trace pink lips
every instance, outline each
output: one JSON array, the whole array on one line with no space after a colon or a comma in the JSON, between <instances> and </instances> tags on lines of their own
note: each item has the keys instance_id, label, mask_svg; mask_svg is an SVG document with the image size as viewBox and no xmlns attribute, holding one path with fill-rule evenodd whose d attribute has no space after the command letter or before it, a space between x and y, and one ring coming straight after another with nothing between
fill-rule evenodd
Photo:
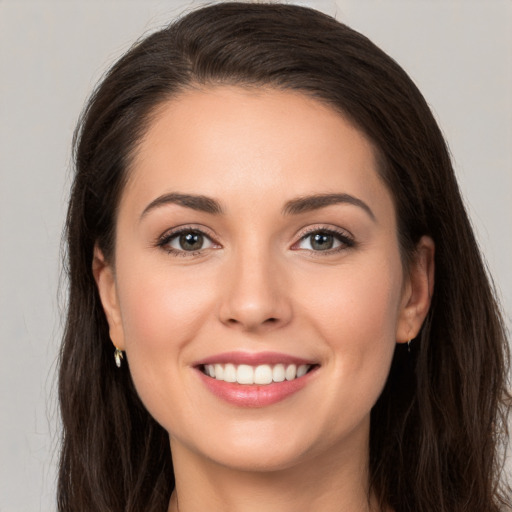
<instances>
[{"instance_id":1,"label":"pink lips","mask_svg":"<svg viewBox=\"0 0 512 512\"><path fill-rule=\"evenodd\" d=\"M279 402L296 393L306 386L314 376L318 367L314 361L310 361L285 354L270 352L251 353L245 352L227 352L202 359L194 363L198 376L209 391L219 398L233 405L240 407L254 408L263 407ZM228 364L240 365L244 364L254 366L260 365L291 364L301 365L306 364L314 366L310 372L303 376L290 381L276 382L263 385L250 385L227 382L210 377L203 373L203 365L216 364Z\"/></svg>"},{"instance_id":2,"label":"pink lips","mask_svg":"<svg viewBox=\"0 0 512 512\"><path fill-rule=\"evenodd\" d=\"M281 363L286 364L294 364L298 365L307 364L313 365L315 362L292 356L285 354L273 352L268 352L252 353L246 352L235 351L218 354L193 363L193 366L198 366L210 364L221 364L232 363L236 365L245 364L253 366L264 364L272 365Z\"/></svg>"}]
</instances>

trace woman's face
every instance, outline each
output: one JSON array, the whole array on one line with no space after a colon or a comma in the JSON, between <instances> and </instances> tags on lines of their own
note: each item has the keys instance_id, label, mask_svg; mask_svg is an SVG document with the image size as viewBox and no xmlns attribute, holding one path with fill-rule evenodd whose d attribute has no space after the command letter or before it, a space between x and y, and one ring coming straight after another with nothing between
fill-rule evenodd
<instances>
[{"instance_id":1,"label":"woman's face","mask_svg":"<svg viewBox=\"0 0 512 512\"><path fill-rule=\"evenodd\" d=\"M419 330L411 305L417 295L408 273L403 272L397 239L397 226L392 198L377 173L374 153L368 140L338 113L312 99L298 93L224 86L187 92L162 106L137 151L119 207L114 270L104 262L98 250L95 271L114 343L125 351L137 391L152 416L169 432L173 448L234 468L277 469L340 453L366 454L370 411L385 384L396 342L404 342Z\"/></svg>"}]
</instances>

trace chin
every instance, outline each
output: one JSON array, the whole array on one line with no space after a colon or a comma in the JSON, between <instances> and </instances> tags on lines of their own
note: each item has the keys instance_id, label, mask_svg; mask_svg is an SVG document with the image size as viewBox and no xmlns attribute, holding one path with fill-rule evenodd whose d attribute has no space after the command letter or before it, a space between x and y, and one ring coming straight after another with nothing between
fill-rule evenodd
<instances>
[{"instance_id":1,"label":"chin","mask_svg":"<svg viewBox=\"0 0 512 512\"><path fill-rule=\"evenodd\" d=\"M299 465L308 458L303 451L282 446L278 449L272 442L271 446L267 445L264 449L258 446L252 446L241 449L217 452L211 454L211 460L217 464L235 471L246 472L255 472L268 473L286 470Z\"/></svg>"}]
</instances>

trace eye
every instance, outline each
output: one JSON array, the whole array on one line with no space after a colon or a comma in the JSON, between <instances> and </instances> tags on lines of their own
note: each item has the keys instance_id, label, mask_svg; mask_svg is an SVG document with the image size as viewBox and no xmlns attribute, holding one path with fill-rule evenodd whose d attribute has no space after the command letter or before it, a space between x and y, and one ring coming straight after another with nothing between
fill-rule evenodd
<instances>
[{"instance_id":1,"label":"eye","mask_svg":"<svg viewBox=\"0 0 512 512\"><path fill-rule=\"evenodd\" d=\"M354 240L349 235L329 229L316 229L301 237L301 238L297 244L295 244L294 248L318 252L327 251L333 252L354 246Z\"/></svg>"},{"instance_id":2,"label":"eye","mask_svg":"<svg viewBox=\"0 0 512 512\"><path fill-rule=\"evenodd\" d=\"M188 253L194 254L203 250L211 248L215 246L214 242L205 234L199 230L191 229L186 229L166 234L161 238L158 244L160 246L172 254L185 256Z\"/></svg>"}]
</instances>

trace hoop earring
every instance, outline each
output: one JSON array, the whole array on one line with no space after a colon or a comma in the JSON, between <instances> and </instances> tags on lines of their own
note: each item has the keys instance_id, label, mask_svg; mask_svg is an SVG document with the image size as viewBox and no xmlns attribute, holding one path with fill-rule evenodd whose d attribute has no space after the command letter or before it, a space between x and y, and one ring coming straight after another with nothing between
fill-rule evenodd
<instances>
[{"instance_id":1,"label":"hoop earring","mask_svg":"<svg viewBox=\"0 0 512 512\"><path fill-rule=\"evenodd\" d=\"M120 368L122 363L122 359L124 359L124 356L122 351L117 347L116 346L114 353L115 365L116 363L117 368Z\"/></svg>"}]
</instances>

